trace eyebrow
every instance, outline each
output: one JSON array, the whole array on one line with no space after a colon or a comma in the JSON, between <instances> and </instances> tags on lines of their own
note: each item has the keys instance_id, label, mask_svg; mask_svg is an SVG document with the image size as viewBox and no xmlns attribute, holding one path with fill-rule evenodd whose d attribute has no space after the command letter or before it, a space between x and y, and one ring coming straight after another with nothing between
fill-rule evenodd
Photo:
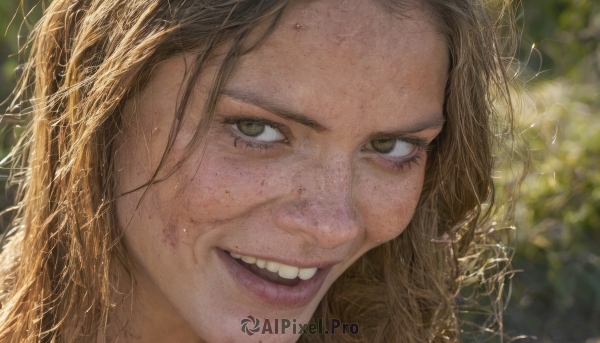
<instances>
[{"instance_id":1,"label":"eyebrow","mask_svg":"<svg viewBox=\"0 0 600 343\"><path fill-rule=\"evenodd\" d=\"M222 94L234 99L262 108L282 118L296 122L311 128L318 132L321 132L329 130L326 126L313 119L301 113L288 109L274 101L265 98L255 92L245 90L227 89L223 89ZM401 130L391 131L381 131L370 136L374 139L388 137L401 137L424 131L430 129L437 129L443 127L446 120L444 116L440 114L420 121L413 126Z\"/></svg>"},{"instance_id":2,"label":"eyebrow","mask_svg":"<svg viewBox=\"0 0 600 343\"><path fill-rule=\"evenodd\" d=\"M401 137L412 134L417 133L431 129L439 129L443 127L446 121L445 116L441 115L436 115L421 121L412 126L405 129L393 131L385 131L377 132L371 136L375 138L384 137Z\"/></svg>"},{"instance_id":3,"label":"eyebrow","mask_svg":"<svg viewBox=\"0 0 600 343\"><path fill-rule=\"evenodd\" d=\"M221 92L222 94L240 101L254 105L262 108L282 118L296 122L311 128L318 132L328 131L327 127L301 113L288 109L273 101L264 98L254 92L226 89Z\"/></svg>"}]
</instances>

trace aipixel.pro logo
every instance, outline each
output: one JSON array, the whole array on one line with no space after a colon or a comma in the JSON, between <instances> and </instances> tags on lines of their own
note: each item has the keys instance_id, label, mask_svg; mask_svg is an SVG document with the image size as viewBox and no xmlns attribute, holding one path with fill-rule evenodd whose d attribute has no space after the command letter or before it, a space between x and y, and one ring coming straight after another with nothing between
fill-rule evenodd
<instances>
[{"instance_id":1,"label":"aipixel.pro logo","mask_svg":"<svg viewBox=\"0 0 600 343\"><path fill-rule=\"evenodd\" d=\"M257 334L288 334L323 335L347 334L356 335L359 331L359 326L355 323L343 323L338 319L332 317L329 327L324 327L324 322L322 318L318 318L316 323L308 323L304 324L296 322L296 319L273 319L265 318L261 329L261 321L251 315L241 320L241 331L250 336Z\"/></svg>"},{"instance_id":2,"label":"aipixel.pro logo","mask_svg":"<svg viewBox=\"0 0 600 343\"><path fill-rule=\"evenodd\" d=\"M256 333L260 332L260 321L257 317L256 320L253 316L249 316L246 318L242 319L241 324L241 328L242 332L246 333L251 336ZM251 328L249 328L253 325L255 327Z\"/></svg>"}]
</instances>

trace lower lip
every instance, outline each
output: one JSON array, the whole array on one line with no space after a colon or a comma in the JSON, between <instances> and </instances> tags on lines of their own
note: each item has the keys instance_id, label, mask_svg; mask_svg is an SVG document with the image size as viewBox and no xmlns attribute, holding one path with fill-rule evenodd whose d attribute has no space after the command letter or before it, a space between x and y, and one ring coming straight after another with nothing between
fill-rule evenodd
<instances>
[{"instance_id":1,"label":"lower lip","mask_svg":"<svg viewBox=\"0 0 600 343\"><path fill-rule=\"evenodd\" d=\"M275 307L289 307L291 308L304 306L310 303L317 295L331 269L331 266L324 269L319 269L315 275L309 280L303 280L297 285L292 287L273 283L262 279L243 267L237 262L226 251L216 248L218 257L225 263L226 268L232 276L235 281L243 288L249 291L262 302L269 304Z\"/></svg>"}]
</instances>

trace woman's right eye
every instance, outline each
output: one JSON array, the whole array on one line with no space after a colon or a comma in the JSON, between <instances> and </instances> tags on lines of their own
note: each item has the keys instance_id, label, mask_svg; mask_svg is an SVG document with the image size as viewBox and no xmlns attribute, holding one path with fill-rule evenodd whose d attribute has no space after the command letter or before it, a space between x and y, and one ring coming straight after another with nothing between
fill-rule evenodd
<instances>
[{"instance_id":1,"label":"woman's right eye","mask_svg":"<svg viewBox=\"0 0 600 343\"><path fill-rule=\"evenodd\" d=\"M277 129L269 125L259 121L247 120L241 120L232 125L235 130L243 135L253 139L254 140L264 142L275 142L285 140L285 136Z\"/></svg>"}]
</instances>

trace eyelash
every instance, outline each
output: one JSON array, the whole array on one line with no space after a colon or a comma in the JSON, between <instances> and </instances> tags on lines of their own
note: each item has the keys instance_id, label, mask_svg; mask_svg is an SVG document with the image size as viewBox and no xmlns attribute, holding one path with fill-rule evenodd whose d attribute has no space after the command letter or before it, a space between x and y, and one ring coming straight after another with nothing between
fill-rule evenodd
<instances>
[{"instance_id":1,"label":"eyelash","mask_svg":"<svg viewBox=\"0 0 600 343\"><path fill-rule=\"evenodd\" d=\"M399 171L397 172L403 171L405 167L408 167L409 171L412 167L411 166L413 163L419 166L420 166L419 161L423 158L417 153L412 157L407 160L403 161L401 161L393 162L393 166L394 170ZM423 149L418 147L417 147L417 149Z\"/></svg>"},{"instance_id":2,"label":"eyelash","mask_svg":"<svg viewBox=\"0 0 600 343\"><path fill-rule=\"evenodd\" d=\"M268 143L262 142L252 141L241 137L241 136L237 135L234 133L231 134L234 138L233 146L236 147L241 143L246 145L246 148L259 149L259 151L266 151L270 148L272 148L275 146L275 142L266 142Z\"/></svg>"},{"instance_id":3,"label":"eyelash","mask_svg":"<svg viewBox=\"0 0 600 343\"><path fill-rule=\"evenodd\" d=\"M383 159L387 161L385 162L392 167L395 171L400 172L406 168L411 169L413 164L421 166L419 163L422 159L421 154L430 150L428 144L420 140L416 140L416 142L412 143L417 151L409 159L400 161L390 161L378 155ZM257 149L261 152L265 152L269 149L276 148L278 142L261 142L245 138L241 134L234 130L228 130L231 135L234 139L233 144L236 148L240 143L245 144L247 148ZM283 126L282 125L268 120L249 117L235 117L231 118L226 118L222 121L224 125L232 125L237 124L242 121L252 121L269 126L280 131L282 135L286 138L284 142L289 143L287 136L279 129Z\"/></svg>"}]
</instances>

